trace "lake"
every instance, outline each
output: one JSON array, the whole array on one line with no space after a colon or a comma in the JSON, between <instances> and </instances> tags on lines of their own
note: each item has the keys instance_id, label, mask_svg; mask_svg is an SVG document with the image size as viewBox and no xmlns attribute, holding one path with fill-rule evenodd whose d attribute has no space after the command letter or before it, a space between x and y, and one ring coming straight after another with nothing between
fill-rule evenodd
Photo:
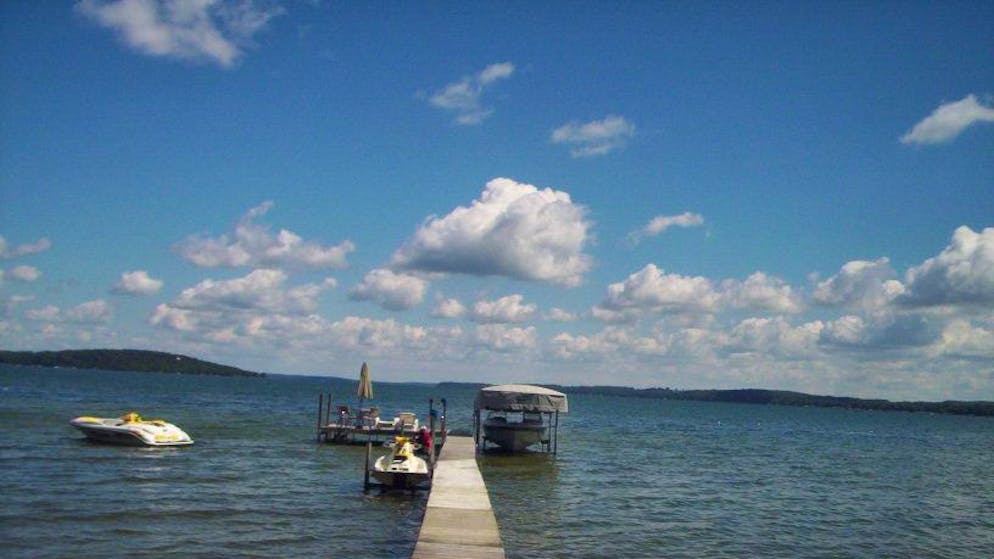
<instances>
[{"instance_id":1,"label":"lake","mask_svg":"<svg viewBox=\"0 0 994 559\"><path fill-rule=\"evenodd\" d=\"M480 460L509 558L580 557L922 557L965 558L990 557L994 544L994 476L989 475L994 449L994 418L658 400L585 394L570 396L570 414L560 417L559 455L482 456ZM53 369L0 365L0 556L9 557L410 557L423 514L427 495L362 490L363 448L316 444L317 394L332 392L336 400L354 404L355 381L274 375L255 378ZM192 447L148 449L91 444L67 423L78 415L119 416L129 410L177 423L197 441ZM471 429L472 388L449 385L376 383L374 370L375 403L386 415L409 410L426 417L429 398L447 398L450 429Z\"/></svg>"}]
</instances>

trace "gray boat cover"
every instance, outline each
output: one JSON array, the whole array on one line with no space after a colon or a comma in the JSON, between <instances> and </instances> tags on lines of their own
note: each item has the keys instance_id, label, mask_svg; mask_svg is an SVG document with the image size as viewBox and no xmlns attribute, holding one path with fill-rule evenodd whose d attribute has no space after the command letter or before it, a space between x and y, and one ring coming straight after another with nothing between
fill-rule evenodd
<instances>
[{"instance_id":1,"label":"gray boat cover","mask_svg":"<svg viewBox=\"0 0 994 559\"><path fill-rule=\"evenodd\" d=\"M564 413L568 413L568 404L566 395L560 392L539 386L514 384L485 387L479 391L475 401L475 409L530 412L546 412L550 413L558 411Z\"/></svg>"}]
</instances>

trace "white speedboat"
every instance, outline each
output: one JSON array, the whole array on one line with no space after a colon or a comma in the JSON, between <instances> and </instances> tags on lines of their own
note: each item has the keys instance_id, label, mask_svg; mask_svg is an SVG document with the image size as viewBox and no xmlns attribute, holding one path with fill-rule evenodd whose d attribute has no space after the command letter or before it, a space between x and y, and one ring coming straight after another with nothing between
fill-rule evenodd
<instances>
[{"instance_id":1,"label":"white speedboat","mask_svg":"<svg viewBox=\"0 0 994 559\"><path fill-rule=\"evenodd\" d=\"M486 440L496 444L507 451L516 452L522 451L535 444L549 441L549 426L544 423L541 416L537 414L516 414L504 412L491 412L482 425ZM522 417L514 417L515 414Z\"/></svg>"},{"instance_id":2,"label":"white speedboat","mask_svg":"<svg viewBox=\"0 0 994 559\"><path fill-rule=\"evenodd\" d=\"M101 442L133 446L173 446L188 445L194 442L189 435L177 426L159 419L151 420L144 420L136 413L132 412L118 418L102 418L86 416L76 418L70 421L71 425L84 433L89 439Z\"/></svg>"},{"instance_id":3,"label":"white speedboat","mask_svg":"<svg viewBox=\"0 0 994 559\"><path fill-rule=\"evenodd\" d=\"M391 454L382 456L376 460L371 470L372 476L381 483L394 488L411 489L429 480L429 471L427 463L423 458L415 455L415 447L409 437L397 436L392 443L388 443L393 449Z\"/></svg>"}]
</instances>

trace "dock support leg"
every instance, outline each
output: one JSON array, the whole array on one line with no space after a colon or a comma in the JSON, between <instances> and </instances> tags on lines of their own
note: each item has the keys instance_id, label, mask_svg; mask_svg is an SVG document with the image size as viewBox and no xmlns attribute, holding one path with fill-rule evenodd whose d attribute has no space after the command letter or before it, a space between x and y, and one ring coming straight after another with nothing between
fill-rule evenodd
<instances>
[{"instance_id":1,"label":"dock support leg","mask_svg":"<svg viewBox=\"0 0 994 559\"><path fill-rule=\"evenodd\" d=\"M365 466L364 469L364 491L368 491L370 487L369 476L370 469L370 465L371 447L372 445L369 439L366 444Z\"/></svg>"},{"instance_id":2,"label":"dock support leg","mask_svg":"<svg viewBox=\"0 0 994 559\"><path fill-rule=\"evenodd\" d=\"M324 393L319 394L317 429L317 442L321 441L322 414L323 406L323 401Z\"/></svg>"}]
</instances>

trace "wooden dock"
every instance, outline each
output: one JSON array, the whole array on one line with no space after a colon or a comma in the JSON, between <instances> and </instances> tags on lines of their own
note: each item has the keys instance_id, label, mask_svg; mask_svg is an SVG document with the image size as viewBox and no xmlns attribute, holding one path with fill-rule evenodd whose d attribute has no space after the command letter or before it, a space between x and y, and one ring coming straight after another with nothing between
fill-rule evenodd
<instances>
[{"instance_id":1,"label":"wooden dock","mask_svg":"<svg viewBox=\"0 0 994 559\"><path fill-rule=\"evenodd\" d=\"M473 437L448 436L442 448L435 468L431 491L422 525L412 559L505 559L497 523L483 478L476 461L475 446Z\"/></svg>"}]
</instances>

